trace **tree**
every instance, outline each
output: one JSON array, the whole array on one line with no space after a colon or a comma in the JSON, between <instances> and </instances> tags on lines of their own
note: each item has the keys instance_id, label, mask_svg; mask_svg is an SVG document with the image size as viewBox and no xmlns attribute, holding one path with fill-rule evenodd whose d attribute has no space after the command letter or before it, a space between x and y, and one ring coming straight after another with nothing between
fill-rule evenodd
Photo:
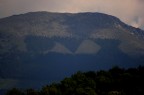
<instances>
[{"instance_id":1,"label":"tree","mask_svg":"<svg viewBox=\"0 0 144 95\"><path fill-rule=\"evenodd\" d=\"M5 94L8 95L24 95L24 93L19 90L20 89L14 88L10 90Z\"/></svg>"},{"instance_id":2,"label":"tree","mask_svg":"<svg viewBox=\"0 0 144 95\"><path fill-rule=\"evenodd\" d=\"M63 94L67 94L71 93L72 94L77 86L77 82L71 78L66 78L62 81L61 82L61 89L63 93Z\"/></svg>"},{"instance_id":3,"label":"tree","mask_svg":"<svg viewBox=\"0 0 144 95\"><path fill-rule=\"evenodd\" d=\"M41 95L61 95L61 93L57 87L57 86L53 84L53 85L48 86L44 86L40 92Z\"/></svg>"},{"instance_id":4,"label":"tree","mask_svg":"<svg viewBox=\"0 0 144 95\"><path fill-rule=\"evenodd\" d=\"M48 85L43 87L42 88L40 92L40 95L50 95L49 92L49 86Z\"/></svg>"},{"instance_id":5,"label":"tree","mask_svg":"<svg viewBox=\"0 0 144 95\"><path fill-rule=\"evenodd\" d=\"M33 89L29 89L26 91L26 95L39 95L39 93Z\"/></svg>"},{"instance_id":6,"label":"tree","mask_svg":"<svg viewBox=\"0 0 144 95\"><path fill-rule=\"evenodd\" d=\"M87 87L85 88L77 88L76 91L76 95L97 95L97 94L94 89L90 88L91 87Z\"/></svg>"}]
</instances>

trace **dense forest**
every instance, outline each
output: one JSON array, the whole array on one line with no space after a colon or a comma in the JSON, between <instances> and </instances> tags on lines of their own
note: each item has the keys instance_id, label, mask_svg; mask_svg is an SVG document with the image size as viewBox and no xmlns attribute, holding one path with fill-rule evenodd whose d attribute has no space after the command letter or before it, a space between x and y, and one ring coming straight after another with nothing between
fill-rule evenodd
<instances>
[{"instance_id":1,"label":"dense forest","mask_svg":"<svg viewBox=\"0 0 144 95\"><path fill-rule=\"evenodd\" d=\"M22 90L15 88L12 89L7 92L6 95L144 95L144 67L142 66L140 66L136 68L122 69L124 68L114 67L112 69L105 71L104 70L93 72L95 71L84 72L80 72L80 71L72 75L71 77L63 79L60 83L53 83L50 85L44 86L39 90L32 89Z\"/></svg>"}]
</instances>

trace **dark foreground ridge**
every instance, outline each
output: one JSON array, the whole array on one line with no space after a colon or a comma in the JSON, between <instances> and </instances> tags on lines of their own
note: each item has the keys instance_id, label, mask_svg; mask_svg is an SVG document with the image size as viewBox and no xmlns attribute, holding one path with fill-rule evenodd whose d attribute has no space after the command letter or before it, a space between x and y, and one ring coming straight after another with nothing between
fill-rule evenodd
<instances>
[{"instance_id":1,"label":"dark foreground ridge","mask_svg":"<svg viewBox=\"0 0 144 95\"><path fill-rule=\"evenodd\" d=\"M6 95L144 95L144 81L143 83L144 77L144 67L140 66L138 68L134 68L124 69L118 67L114 67L111 69L107 71L103 71L103 70L95 72L94 71L84 72L78 72L72 75L71 77L67 78L66 78L59 83L54 83L50 85L44 86L39 90L29 89L22 91L16 88L14 88L8 91Z\"/></svg>"}]
</instances>

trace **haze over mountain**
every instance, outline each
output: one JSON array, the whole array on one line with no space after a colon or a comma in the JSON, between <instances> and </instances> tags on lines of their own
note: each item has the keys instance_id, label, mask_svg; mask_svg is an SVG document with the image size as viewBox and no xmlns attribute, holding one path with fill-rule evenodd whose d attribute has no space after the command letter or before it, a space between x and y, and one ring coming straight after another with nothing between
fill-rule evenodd
<instances>
[{"instance_id":1,"label":"haze over mountain","mask_svg":"<svg viewBox=\"0 0 144 95\"><path fill-rule=\"evenodd\" d=\"M72 74L77 71L84 71L104 69L108 69L115 65L127 68L130 67L134 67L140 65L144 65L144 31L140 29L129 26L122 22L117 18L113 16L105 14L99 13L62 13L40 12L31 12L24 14L11 16L6 18L0 19L0 82L4 81L4 85L0 85L1 88L18 87L34 87L36 88L52 81L58 81L66 76L70 76Z\"/></svg>"}]
</instances>

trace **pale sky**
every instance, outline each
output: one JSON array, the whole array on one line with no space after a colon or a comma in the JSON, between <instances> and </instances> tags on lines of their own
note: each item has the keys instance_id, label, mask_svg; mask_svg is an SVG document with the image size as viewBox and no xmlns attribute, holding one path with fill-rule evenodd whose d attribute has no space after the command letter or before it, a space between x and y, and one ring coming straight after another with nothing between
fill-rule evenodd
<instances>
[{"instance_id":1,"label":"pale sky","mask_svg":"<svg viewBox=\"0 0 144 95\"><path fill-rule=\"evenodd\" d=\"M135 27L139 27L143 29L144 29L144 0L0 0L0 18L6 17L9 16L16 14L20 14L29 12L40 11L59 12L67 12L71 13L84 12L99 12L108 14L113 15L119 18L126 23L131 25Z\"/></svg>"}]
</instances>

